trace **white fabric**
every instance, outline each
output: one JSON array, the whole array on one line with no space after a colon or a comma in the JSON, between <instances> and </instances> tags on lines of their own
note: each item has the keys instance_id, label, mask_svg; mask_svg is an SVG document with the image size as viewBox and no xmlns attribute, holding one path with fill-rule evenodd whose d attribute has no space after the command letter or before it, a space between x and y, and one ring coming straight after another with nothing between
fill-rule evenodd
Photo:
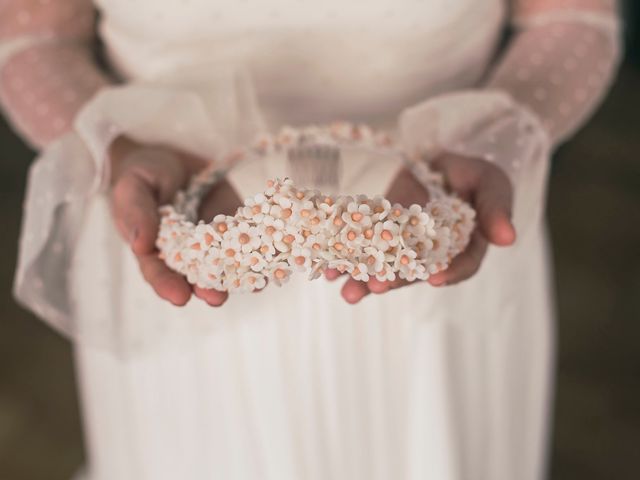
<instances>
[{"instance_id":1,"label":"white fabric","mask_svg":"<svg viewBox=\"0 0 640 480\"><path fill-rule=\"evenodd\" d=\"M180 71L180 86L170 77L152 84L138 83L104 89L81 111L76 120L76 133L63 136L42 153L30 171L23 222L21 244L14 286L16 297L61 332L73 338L121 352L130 350L140 342L153 344L163 333L162 323L151 317L144 321L129 322L117 313L121 307L110 295L105 295L117 281L117 274L107 254L103 257L101 252L112 250L108 242L95 243L88 266L94 273L94 284L105 278L102 288L92 291L107 303L88 317L75 315L70 284L72 263L78 235L90 215L86 209L88 200L106 189L109 177L105 161L107 148L117 135L125 134L141 142L170 144L185 151L215 159L220 157L236 144L245 144L264 126L245 76L240 70L216 63L203 74L202 67ZM105 215L103 228L110 228L109 216ZM102 257L106 260L105 266L97 268Z\"/></svg>"},{"instance_id":2,"label":"white fabric","mask_svg":"<svg viewBox=\"0 0 640 480\"><path fill-rule=\"evenodd\" d=\"M552 142L536 112L503 93L476 91L442 96L438 94L475 86L494 52L506 12L502 0L405 1L297 3L291 0L231 2L160 0L100 0L104 16L100 28L112 61L123 75L138 83L106 90L89 103L76 121L76 133L59 140L43 153L31 171L16 288L18 297L60 330L75 338L92 480L235 479L346 479L533 480L543 476L552 345L549 281L543 226L544 186ZM478 275L458 286L436 289L423 284L366 299L357 306L347 306L339 297L339 283L293 281L285 288L231 298L223 308L213 309L194 299L183 309L163 304L141 278L134 257L112 226L106 197L98 187L105 184L104 151L114 135L125 132L140 140L160 141L213 157L260 128L344 118L392 127L402 109L398 128L407 148L424 148L430 154L447 149L494 159L509 171L517 192L516 224L523 225L516 247L490 250ZM62 160L72 157L77 166L72 173ZM522 163L514 171L512 154ZM258 110L249 83L255 86Z\"/></svg>"},{"instance_id":3,"label":"white fabric","mask_svg":"<svg viewBox=\"0 0 640 480\"><path fill-rule=\"evenodd\" d=\"M445 152L454 153L473 158L482 158L497 163L506 171L515 187L513 211L513 222L519 235L524 235L529 228L538 228L544 207L544 195L548 164L546 160L550 153L551 144L547 133L536 116L526 108L516 103L509 95L497 90L469 90L440 96L404 110L399 119L400 130L403 142L408 150L421 152L429 159Z\"/></svg>"}]
</instances>

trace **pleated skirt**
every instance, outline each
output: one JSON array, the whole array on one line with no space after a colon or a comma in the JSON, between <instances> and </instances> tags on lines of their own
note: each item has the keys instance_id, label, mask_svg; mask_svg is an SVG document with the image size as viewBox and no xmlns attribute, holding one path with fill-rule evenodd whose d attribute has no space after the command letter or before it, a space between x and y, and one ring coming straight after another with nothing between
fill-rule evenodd
<instances>
[{"instance_id":1,"label":"pleated skirt","mask_svg":"<svg viewBox=\"0 0 640 480\"><path fill-rule=\"evenodd\" d=\"M382 295L371 295L354 307L345 303L339 294L342 281L331 282L294 277L284 288L270 287L259 293L233 296L222 308L212 308L195 298L184 308L173 307L158 299L142 279L133 256L112 231L105 199L96 199L79 245L74 277L78 316L89 327L103 321L111 343L77 342L75 352L88 456L87 475L88 480L418 480L538 480L544 478L548 440L554 343L548 259L544 228L534 228L511 249L491 248L478 275L458 286L434 288L424 282ZM97 259L95 245L102 245L104 254Z\"/></svg>"}]
</instances>

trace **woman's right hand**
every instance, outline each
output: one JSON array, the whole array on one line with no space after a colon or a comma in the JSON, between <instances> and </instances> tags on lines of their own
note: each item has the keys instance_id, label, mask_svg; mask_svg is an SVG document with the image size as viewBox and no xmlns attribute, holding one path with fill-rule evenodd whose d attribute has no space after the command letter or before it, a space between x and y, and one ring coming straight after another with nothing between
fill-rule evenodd
<instances>
[{"instance_id":1,"label":"woman's right hand","mask_svg":"<svg viewBox=\"0 0 640 480\"><path fill-rule=\"evenodd\" d=\"M160 221L158 207L171 201L178 190L185 185L189 177L205 167L207 163L202 159L161 147L143 146L121 136L112 145L110 151L111 173L111 207L116 226L124 239L130 246L138 261L142 275L160 297L178 306L186 304L193 293L211 306L220 306L226 301L228 293L192 287L183 276L173 271L159 258L155 243Z\"/></svg>"}]
</instances>

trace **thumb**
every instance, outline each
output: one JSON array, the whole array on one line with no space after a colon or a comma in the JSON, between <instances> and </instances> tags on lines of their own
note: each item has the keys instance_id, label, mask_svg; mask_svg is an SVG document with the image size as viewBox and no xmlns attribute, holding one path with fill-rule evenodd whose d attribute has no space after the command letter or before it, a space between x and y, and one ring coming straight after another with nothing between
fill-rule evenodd
<instances>
[{"instance_id":1,"label":"thumb","mask_svg":"<svg viewBox=\"0 0 640 480\"><path fill-rule=\"evenodd\" d=\"M475 206L478 216L479 227L485 237L490 243L501 246L507 246L514 243L516 236L516 232L511 220L512 212L513 191L510 180L502 170L492 166L485 174L481 176L475 194Z\"/></svg>"},{"instance_id":2,"label":"thumb","mask_svg":"<svg viewBox=\"0 0 640 480\"><path fill-rule=\"evenodd\" d=\"M116 223L124 238L130 245L136 255L148 254L154 251L159 222L158 205L152 187L139 176L132 174L127 174L122 176L114 186L112 193L112 206Z\"/></svg>"}]
</instances>

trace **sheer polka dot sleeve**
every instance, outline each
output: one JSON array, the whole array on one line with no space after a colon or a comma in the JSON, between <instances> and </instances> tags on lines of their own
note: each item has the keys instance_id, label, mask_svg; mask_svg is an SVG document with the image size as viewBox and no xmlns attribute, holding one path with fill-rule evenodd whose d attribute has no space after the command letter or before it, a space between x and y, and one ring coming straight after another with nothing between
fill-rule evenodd
<instances>
[{"instance_id":1,"label":"sheer polka dot sleeve","mask_svg":"<svg viewBox=\"0 0 640 480\"><path fill-rule=\"evenodd\" d=\"M97 90L108 83L108 78L93 61L91 47L94 30L95 13L90 0L0 0L0 104L7 118L23 138L37 148L42 148L71 129L74 117L80 109Z\"/></svg>"},{"instance_id":2,"label":"sheer polka dot sleeve","mask_svg":"<svg viewBox=\"0 0 640 480\"><path fill-rule=\"evenodd\" d=\"M606 92L614 74L620 55L620 46L614 0L519 0L514 15L514 22L517 32L490 79L487 86L507 92L518 102L530 108L539 118L555 145L570 136L590 115Z\"/></svg>"},{"instance_id":3,"label":"sheer polka dot sleeve","mask_svg":"<svg viewBox=\"0 0 640 480\"><path fill-rule=\"evenodd\" d=\"M529 226L542 219L549 158L554 148L578 129L590 116L608 90L621 56L620 28L614 0L517 0L513 13L514 32L504 52L488 75L485 83L474 89L437 96L402 111L399 117L399 131L406 148L429 159L446 152L488 160L498 165L509 175L515 189L514 222L521 233Z\"/></svg>"}]
</instances>

